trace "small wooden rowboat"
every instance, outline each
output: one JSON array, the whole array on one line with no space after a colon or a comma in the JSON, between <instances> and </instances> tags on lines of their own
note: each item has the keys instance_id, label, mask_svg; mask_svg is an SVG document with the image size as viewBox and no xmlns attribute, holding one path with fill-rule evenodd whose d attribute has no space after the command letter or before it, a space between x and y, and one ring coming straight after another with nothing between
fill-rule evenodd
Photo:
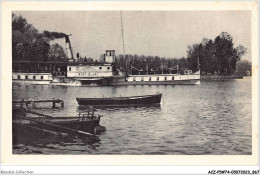
<instances>
[{"instance_id":1,"label":"small wooden rowboat","mask_svg":"<svg viewBox=\"0 0 260 175\"><path fill-rule=\"evenodd\" d=\"M27 110L24 111L28 114L33 114L38 117L31 117L23 115L13 115L13 120L12 124L13 130L13 142L16 143L25 137L30 137L35 138L36 137L42 138L52 136L67 136L69 135L74 136L78 136L98 139L97 133L97 128L105 130L105 128L99 125L101 116L97 115L97 116L94 115L94 111L88 111L88 113L81 113L76 117L54 117L36 112ZM17 111L13 114L17 113Z\"/></svg>"},{"instance_id":2,"label":"small wooden rowboat","mask_svg":"<svg viewBox=\"0 0 260 175\"><path fill-rule=\"evenodd\" d=\"M102 98L76 98L78 105L83 105L100 106L118 106L137 105L143 105L156 104L160 103L162 94L161 93L157 93L159 94L151 95L138 96L124 97L120 97Z\"/></svg>"}]
</instances>

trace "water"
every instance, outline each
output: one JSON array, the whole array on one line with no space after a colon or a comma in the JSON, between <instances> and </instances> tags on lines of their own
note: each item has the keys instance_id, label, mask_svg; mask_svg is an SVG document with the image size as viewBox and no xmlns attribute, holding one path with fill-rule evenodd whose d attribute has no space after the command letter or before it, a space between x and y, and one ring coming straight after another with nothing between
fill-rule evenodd
<instances>
[{"instance_id":1,"label":"water","mask_svg":"<svg viewBox=\"0 0 260 175\"><path fill-rule=\"evenodd\" d=\"M204 154L215 155L247 155L252 154L252 140L251 136L252 130L252 110L251 81L251 77L246 77L242 80L235 80L203 82L199 85L174 85L132 86L102 87L74 87L43 85L25 85L13 84L13 99L45 99L58 98L65 101L65 108L51 109L51 104L48 106L38 106L38 110L43 113L58 116L74 116L79 112L83 112L85 109L79 109L75 97L96 97L125 96L149 94L153 94L159 91L163 94L162 101L159 106L145 107L135 107L113 108L97 109L96 113L102 114L101 125L106 127L107 131L100 134L100 142L90 144L81 139L74 139L66 141L51 142L53 141L41 142L40 140L33 144L25 144L14 145L13 150L14 153L31 154L132 154L136 155L145 154L196 155Z\"/></svg>"}]
</instances>

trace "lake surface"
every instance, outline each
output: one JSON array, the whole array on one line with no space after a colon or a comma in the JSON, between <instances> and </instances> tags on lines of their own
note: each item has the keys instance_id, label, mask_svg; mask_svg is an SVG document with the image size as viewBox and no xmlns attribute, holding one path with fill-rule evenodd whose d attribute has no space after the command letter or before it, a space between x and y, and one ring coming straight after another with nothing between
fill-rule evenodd
<instances>
[{"instance_id":1,"label":"lake surface","mask_svg":"<svg viewBox=\"0 0 260 175\"><path fill-rule=\"evenodd\" d=\"M76 101L76 97L97 97L126 96L152 94L159 92L163 93L161 104L159 106L143 107L105 108L101 109L97 109L96 114L102 114L101 125L106 127L106 131L101 133L99 142L90 144L79 138L64 142L64 141L57 142L48 141L42 142L40 140L32 144L25 144L13 145L13 153L24 154L132 154L136 155L147 154L194 155L206 154L215 155L247 155L252 154L252 108L251 85L251 77L244 77L244 79L219 81L204 81L197 85L150 85L123 86L105 87L75 87L44 85L31 85L17 84L13 83L13 100L22 99L47 99L58 98L65 101L65 108L51 109L51 104L48 106L37 105L37 110L42 113L49 114L56 116L75 116L79 112L84 112L84 109L79 108Z\"/></svg>"}]
</instances>

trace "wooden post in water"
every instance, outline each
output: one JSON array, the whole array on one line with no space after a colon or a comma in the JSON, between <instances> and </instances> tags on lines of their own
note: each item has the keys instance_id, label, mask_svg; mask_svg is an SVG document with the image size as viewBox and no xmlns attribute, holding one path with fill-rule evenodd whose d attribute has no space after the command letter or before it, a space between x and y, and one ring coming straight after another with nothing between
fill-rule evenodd
<instances>
[{"instance_id":1,"label":"wooden post in water","mask_svg":"<svg viewBox=\"0 0 260 175\"><path fill-rule=\"evenodd\" d=\"M53 100L53 104L52 108L55 108L55 102Z\"/></svg>"},{"instance_id":2,"label":"wooden post in water","mask_svg":"<svg viewBox=\"0 0 260 175\"><path fill-rule=\"evenodd\" d=\"M64 103L65 102L61 101L61 108L64 108Z\"/></svg>"}]
</instances>

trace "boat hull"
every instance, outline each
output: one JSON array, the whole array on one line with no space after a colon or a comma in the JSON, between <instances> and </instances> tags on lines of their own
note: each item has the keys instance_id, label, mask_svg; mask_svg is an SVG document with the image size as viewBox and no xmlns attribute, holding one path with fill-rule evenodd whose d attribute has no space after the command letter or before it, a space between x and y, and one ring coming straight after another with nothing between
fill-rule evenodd
<instances>
[{"instance_id":1,"label":"boat hull","mask_svg":"<svg viewBox=\"0 0 260 175\"><path fill-rule=\"evenodd\" d=\"M99 126L99 124L100 120L96 120L98 119L94 120L78 121L49 121L49 123L57 125L64 127L71 128L71 129L83 131L88 132L94 134L94 131L95 127Z\"/></svg>"},{"instance_id":2,"label":"boat hull","mask_svg":"<svg viewBox=\"0 0 260 175\"><path fill-rule=\"evenodd\" d=\"M159 94L155 95L140 96L128 97L124 97L106 98L76 98L77 101L79 105L83 105L100 106L121 106L134 105L138 105L142 104L143 105L156 104L160 103L162 94Z\"/></svg>"},{"instance_id":3,"label":"boat hull","mask_svg":"<svg viewBox=\"0 0 260 175\"><path fill-rule=\"evenodd\" d=\"M37 127L45 129L49 129L55 131L60 132L63 130L61 129L48 124L50 124L59 125L57 126L65 127L76 130L85 131L85 132L94 133L94 131L95 127L99 125L100 119L99 117L94 116L93 119L85 119L81 117L54 117L50 119L44 119L42 118L38 119L35 117L28 117L26 118L38 121L42 121L39 123L31 121L33 122L30 122L26 121L26 119L18 121L17 123L20 123L24 125L29 125L33 127Z\"/></svg>"},{"instance_id":4,"label":"boat hull","mask_svg":"<svg viewBox=\"0 0 260 175\"><path fill-rule=\"evenodd\" d=\"M188 80L174 81L176 80L170 81L137 81L125 82L121 81L115 82L110 82L112 83L109 85L118 86L137 85L193 85L200 84L200 80L199 79L197 80Z\"/></svg>"},{"instance_id":5,"label":"boat hull","mask_svg":"<svg viewBox=\"0 0 260 175\"><path fill-rule=\"evenodd\" d=\"M12 83L17 84L28 84L43 85L47 85L51 83L51 81L49 80L44 81L30 80L13 80Z\"/></svg>"},{"instance_id":6,"label":"boat hull","mask_svg":"<svg viewBox=\"0 0 260 175\"><path fill-rule=\"evenodd\" d=\"M96 117L92 119L87 119L80 117L56 117L51 119L47 119L32 117L28 117L29 120L23 119L16 119L12 121L13 143L15 144L39 139L60 138L70 136L75 136L75 135L79 136L83 135L79 132L84 132L88 133L95 134L95 128L99 126L100 118Z\"/></svg>"}]
</instances>

